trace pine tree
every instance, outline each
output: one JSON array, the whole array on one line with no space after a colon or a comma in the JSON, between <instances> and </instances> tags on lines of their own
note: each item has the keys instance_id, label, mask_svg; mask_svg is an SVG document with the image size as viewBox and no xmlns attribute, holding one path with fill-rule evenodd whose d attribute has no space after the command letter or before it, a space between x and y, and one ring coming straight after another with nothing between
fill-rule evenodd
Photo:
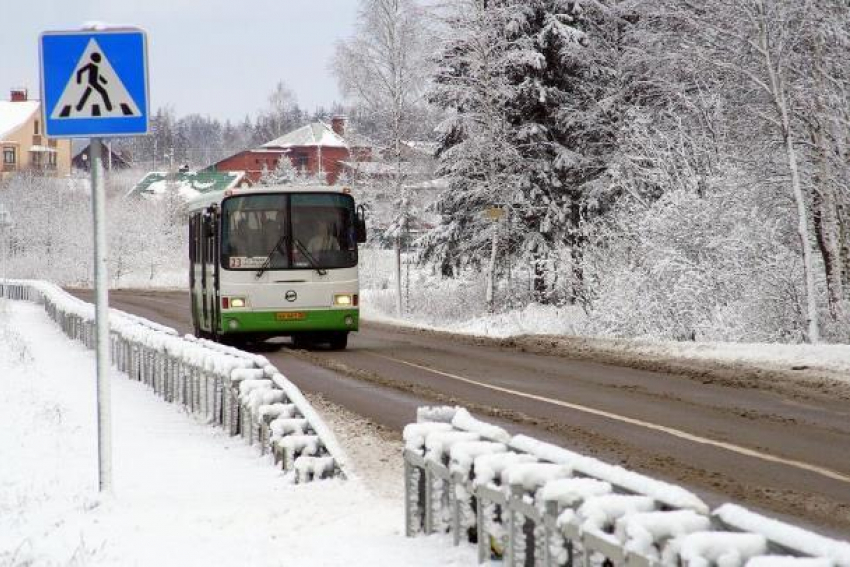
<instances>
[{"instance_id":1,"label":"pine tree","mask_svg":"<svg viewBox=\"0 0 850 567\"><path fill-rule=\"evenodd\" d=\"M607 45L592 46L587 30L601 26L611 15L562 0L466 0L449 23L456 33L442 53L432 101L451 113L443 128L442 167L453 183L440 204L446 219L429 237L426 253L443 264L481 263L490 243L482 209L494 205L506 206L517 230L510 236L509 249L535 264L535 289L540 301L549 300L543 263L550 254L566 245L572 253L573 286L568 300L574 300L582 294L581 250L584 243L581 231L587 196L595 181L605 173L607 157L615 146L615 114L606 102L614 76L606 59L610 51Z\"/></svg>"}]
</instances>

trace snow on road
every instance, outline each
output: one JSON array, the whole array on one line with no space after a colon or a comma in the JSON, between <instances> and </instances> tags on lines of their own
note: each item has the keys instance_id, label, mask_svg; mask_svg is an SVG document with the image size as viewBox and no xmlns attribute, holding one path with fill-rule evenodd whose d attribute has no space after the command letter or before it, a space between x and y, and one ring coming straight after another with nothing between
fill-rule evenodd
<instances>
[{"instance_id":1,"label":"snow on road","mask_svg":"<svg viewBox=\"0 0 850 567\"><path fill-rule=\"evenodd\" d=\"M446 565L474 563L474 550L467 546L456 550L446 541L403 538L403 502L372 495L357 481L327 481L297 486L239 439L232 439L158 399L142 385L113 373L114 497L100 497L97 492L94 358L91 352L65 338L36 305L18 302L0 302L0 498L0 565L312 565Z\"/></svg>"}]
</instances>

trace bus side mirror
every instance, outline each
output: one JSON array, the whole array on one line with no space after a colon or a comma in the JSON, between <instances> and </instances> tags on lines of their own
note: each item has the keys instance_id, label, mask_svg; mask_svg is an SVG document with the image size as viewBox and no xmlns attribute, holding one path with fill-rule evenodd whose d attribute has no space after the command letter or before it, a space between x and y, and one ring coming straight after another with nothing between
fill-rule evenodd
<instances>
[{"instance_id":1,"label":"bus side mirror","mask_svg":"<svg viewBox=\"0 0 850 567\"><path fill-rule=\"evenodd\" d=\"M355 221L355 231L356 241L359 243L365 243L367 239L367 233L365 217L365 208L361 205L357 208L357 213Z\"/></svg>"}]
</instances>

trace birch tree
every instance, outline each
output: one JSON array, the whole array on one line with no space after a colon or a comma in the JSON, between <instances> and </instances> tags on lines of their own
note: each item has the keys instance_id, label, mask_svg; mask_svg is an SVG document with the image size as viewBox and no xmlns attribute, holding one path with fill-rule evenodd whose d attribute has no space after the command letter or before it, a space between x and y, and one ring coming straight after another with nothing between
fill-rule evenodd
<instances>
[{"instance_id":1,"label":"birch tree","mask_svg":"<svg viewBox=\"0 0 850 567\"><path fill-rule=\"evenodd\" d=\"M808 151L813 163L812 214L817 246L824 266L827 295L828 312L833 326L847 319L850 267L850 213L846 205L850 202L850 173L848 169L850 137L850 72L847 68L847 61L850 56L850 5L834 0L824 0L811 6L810 16L812 21L800 43L805 55L800 61L801 66L797 71L806 94L798 103L798 111L810 137Z\"/></svg>"},{"instance_id":2,"label":"birch tree","mask_svg":"<svg viewBox=\"0 0 850 567\"><path fill-rule=\"evenodd\" d=\"M685 4L683 13L694 21L697 40L706 49L696 52L705 62L745 82L752 87L752 96L735 101L781 145L787 173L788 187L796 206L797 230L802 257L807 324L807 339L814 344L820 340L820 330L810 214L810 198L804 185L800 161L800 141L803 135L795 102L799 96L796 72L800 63L800 43L812 24L811 1L795 2L788 0L712 0L702 5Z\"/></svg>"},{"instance_id":3,"label":"birch tree","mask_svg":"<svg viewBox=\"0 0 850 567\"><path fill-rule=\"evenodd\" d=\"M409 199L405 189L405 172L403 154L404 143L417 128L415 121L424 102L423 95L429 74L429 68L427 56L428 26L423 10L415 0L361 0L355 35L346 40L338 42L331 66L344 96L357 102L369 112L378 126L379 139L388 149L394 169L393 181L397 198L397 215L389 231L394 240L395 256L397 315L402 316L401 265L401 242L409 223Z\"/></svg>"}]
</instances>

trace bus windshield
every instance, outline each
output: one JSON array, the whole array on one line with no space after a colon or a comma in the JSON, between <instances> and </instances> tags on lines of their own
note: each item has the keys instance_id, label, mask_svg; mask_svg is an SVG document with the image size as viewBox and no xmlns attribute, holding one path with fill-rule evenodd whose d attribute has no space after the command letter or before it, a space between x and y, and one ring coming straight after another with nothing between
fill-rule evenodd
<instances>
[{"instance_id":1,"label":"bus windshield","mask_svg":"<svg viewBox=\"0 0 850 567\"><path fill-rule=\"evenodd\" d=\"M236 196L224 200L222 207L221 237L222 267L231 270L329 269L354 267L357 262L357 248L354 229L355 212L353 199L348 195L325 193L293 193L289 194L264 194Z\"/></svg>"}]
</instances>

